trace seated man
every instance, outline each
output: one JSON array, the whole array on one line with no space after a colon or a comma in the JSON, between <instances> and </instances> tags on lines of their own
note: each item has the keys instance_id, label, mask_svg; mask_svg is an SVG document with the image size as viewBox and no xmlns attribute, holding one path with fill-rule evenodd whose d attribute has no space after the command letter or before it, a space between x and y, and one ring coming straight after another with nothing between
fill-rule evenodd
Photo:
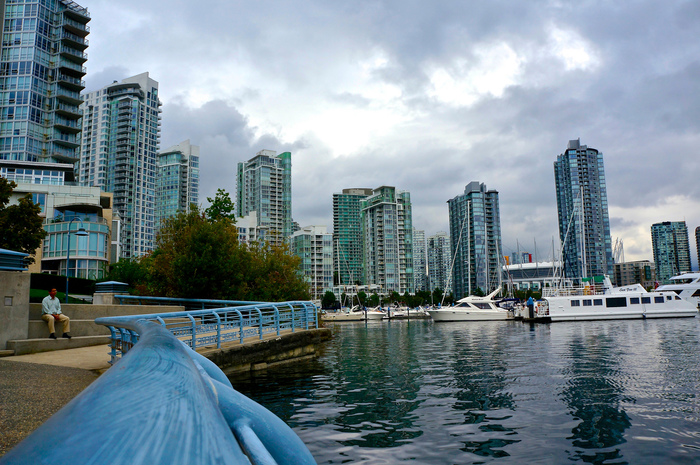
<instances>
[{"instance_id":1,"label":"seated man","mask_svg":"<svg viewBox=\"0 0 700 465\"><path fill-rule=\"evenodd\" d=\"M42 302L42 319L48 323L49 331L50 333L49 338L56 339L55 330L55 321L59 321L63 322L63 337L71 340L71 335L69 334L70 328L70 319L66 315L62 314L60 302L58 298L56 298L56 289L52 288L49 292L49 295L44 298Z\"/></svg>"}]
</instances>

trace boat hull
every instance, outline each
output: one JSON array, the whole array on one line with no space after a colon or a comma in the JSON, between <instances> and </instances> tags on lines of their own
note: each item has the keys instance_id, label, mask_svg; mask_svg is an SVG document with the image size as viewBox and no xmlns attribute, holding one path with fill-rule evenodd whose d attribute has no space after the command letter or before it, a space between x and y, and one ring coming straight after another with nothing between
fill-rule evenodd
<instances>
[{"instance_id":1,"label":"boat hull","mask_svg":"<svg viewBox=\"0 0 700 465\"><path fill-rule=\"evenodd\" d=\"M343 321L362 321L362 315L356 313L334 312L329 312L331 313L326 313L321 316L321 321L334 321L338 322Z\"/></svg>"},{"instance_id":2,"label":"boat hull","mask_svg":"<svg viewBox=\"0 0 700 465\"><path fill-rule=\"evenodd\" d=\"M572 298L554 298L546 298L548 307L544 313L538 308L538 316L548 317L552 322L567 321L582 321L628 319L687 318L692 318L698 316L698 310L684 300L670 300L664 299L663 303L654 303L634 305L630 305L628 299L626 306L610 308L603 305L585 307L581 306L571 307Z\"/></svg>"},{"instance_id":3,"label":"boat hull","mask_svg":"<svg viewBox=\"0 0 700 465\"><path fill-rule=\"evenodd\" d=\"M435 321L497 321L513 319L513 315L506 311L482 311L453 309L447 308L446 309L428 310L430 317Z\"/></svg>"}]
</instances>

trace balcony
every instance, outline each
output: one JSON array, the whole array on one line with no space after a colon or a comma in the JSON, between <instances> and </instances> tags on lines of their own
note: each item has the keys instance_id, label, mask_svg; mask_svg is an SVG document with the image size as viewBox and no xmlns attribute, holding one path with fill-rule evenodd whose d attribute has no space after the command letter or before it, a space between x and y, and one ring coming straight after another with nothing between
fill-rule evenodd
<instances>
[{"instance_id":1,"label":"balcony","mask_svg":"<svg viewBox=\"0 0 700 465\"><path fill-rule=\"evenodd\" d=\"M61 134L57 136L56 135L50 140L51 142L65 147L72 148L76 148L80 145L77 140L74 134Z\"/></svg>"},{"instance_id":2,"label":"balcony","mask_svg":"<svg viewBox=\"0 0 700 465\"><path fill-rule=\"evenodd\" d=\"M82 102L79 93L71 91L58 87L56 91L56 97L60 100L67 102L76 106L79 106Z\"/></svg>"},{"instance_id":3,"label":"balcony","mask_svg":"<svg viewBox=\"0 0 700 465\"><path fill-rule=\"evenodd\" d=\"M65 45L61 44L57 49L58 53L67 58L80 63L84 63L87 59L87 55L85 52L69 47Z\"/></svg>"},{"instance_id":4,"label":"balcony","mask_svg":"<svg viewBox=\"0 0 700 465\"><path fill-rule=\"evenodd\" d=\"M55 117L53 123L54 127L59 130L65 132L73 134L78 134L81 130L81 125L75 120L70 120L58 117Z\"/></svg>"},{"instance_id":5,"label":"balcony","mask_svg":"<svg viewBox=\"0 0 700 465\"><path fill-rule=\"evenodd\" d=\"M61 26L66 30L71 33L81 37L85 37L90 33L90 28L85 24L70 18L64 15L59 24Z\"/></svg>"},{"instance_id":6,"label":"balcony","mask_svg":"<svg viewBox=\"0 0 700 465\"><path fill-rule=\"evenodd\" d=\"M56 81L61 85L74 91L79 92L85 88L85 81L78 78L73 77L60 73L56 77Z\"/></svg>"},{"instance_id":7,"label":"balcony","mask_svg":"<svg viewBox=\"0 0 700 465\"><path fill-rule=\"evenodd\" d=\"M55 107L54 111L62 116L67 118L78 119L82 117L82 112L77 105L71 105L59 102Z\"/></svg>"},{"instance_id":8,"label":"balcony","mask_svg":"<svg viewBox=\"0 0 700 465\"><path fill-rule=\"evenodd\" d=\"M64 42L70 46L83 50L88 47L89 41L86 39L75 34L73 34L67 31L64 31L60 33L53 36L53 40L60 40Z\"/></svg>"},{"instance_id":9,"label":"balcony","mask_svg":"<svg viewBox=\"0 0 700 465\"><path fill-rule=\"evenodd\" d=\"M69 60L64 59L60 59L58 63L58 67L63 73L67 72L71 74L75 74L81 77L87 73L86 67L85 67L77 63L75 63Z\"/></svg>"}]
</instances>

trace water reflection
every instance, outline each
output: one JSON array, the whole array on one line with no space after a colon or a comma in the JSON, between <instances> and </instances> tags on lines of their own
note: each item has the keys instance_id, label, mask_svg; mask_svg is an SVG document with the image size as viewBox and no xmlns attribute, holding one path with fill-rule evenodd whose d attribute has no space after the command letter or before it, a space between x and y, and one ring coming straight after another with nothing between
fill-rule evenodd
<instances>
[{"instance_id":1,"label":"water reflection","mask_svg":"<svg viewBox=\"0 0 700 465\"><path fill-rule=\"evenodd\" d=\"M552 333L560 329L561 336L569 340L567 357L570 364L564 371L564 375L567 380L566 386L561 395L574 419L581 421L572 430L568 438L576 449L570 453L572 459L597 464L613 463L620 464L625 463L620 448L615 447L626 442L625 432L631 425L631 420L621 404L635 401L624 393L624 387L619 380L624 379L620 365L626 356L611 336L594 331L586 331L596 327L566 324L553 328Z\"/></svg>"},{"instance_id":2,"label":"water reflection","mask_svg":"<svg viewBox=\"0 0 700 465\"><path fill-rule=\"evenodd\" d=\"M440 324L401 321L338 324L334 336L318 359L232 379L235 388L265 405L289 424L309 447L318 463L393 463L450 464L475 463L521 464L584 463L602 464L673 463L697 463L700 459L700 333L699 321L658 321L562 323L545 325L499 322Z\"/></svg>"}]
</instances>

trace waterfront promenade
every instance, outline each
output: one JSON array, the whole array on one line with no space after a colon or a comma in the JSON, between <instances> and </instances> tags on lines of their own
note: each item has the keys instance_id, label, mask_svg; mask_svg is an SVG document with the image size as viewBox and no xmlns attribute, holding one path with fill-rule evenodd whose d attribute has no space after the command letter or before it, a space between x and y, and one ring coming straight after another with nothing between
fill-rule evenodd
<instances>
[{"instance_id":1,"label":"waterfront promenade","mask_svg":"<svg viewBox=\"0 0 700 465\"><path fill-rule=\"evenodd\" d=\"M0 457L32 432L94 381L99 375L110 367L109 347L104 345L0 358Z\"/></svg>"},{"instance_id":2,"label":"waterfront promenade","mask_svg":"<svg viewBox=\"0 0 700 465\"><path fill-rule=\"evenodd\" d=\"M100 345L0 358L0 457L12 448L59 410L106 371L110 368L110 346ZM224 344L220 350L214 347L202 347L196 351L212 360L226 372L236 372L265 369L272 366L315 357L317 344L330 338L330 330L321 328L308 330L286 331L279 335L267 334L261 339L257 337L249 337L242 343L235 342Z\"/></svg>"}]
</instances>

